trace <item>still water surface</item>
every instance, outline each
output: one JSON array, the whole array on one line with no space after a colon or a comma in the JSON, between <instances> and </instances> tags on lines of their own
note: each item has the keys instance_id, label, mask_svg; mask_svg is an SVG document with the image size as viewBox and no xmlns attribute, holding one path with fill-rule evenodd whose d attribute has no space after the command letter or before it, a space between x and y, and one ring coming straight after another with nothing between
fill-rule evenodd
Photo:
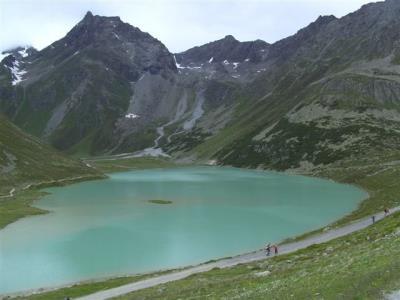
<instances>
[{"instance_id":1,"label":"still water surface","mask_svg":"<svg viewBox=\"0 0 400 300\"><path fill-rule=\"evenodd\" d=\"M229 256L260 248L267 242L274 242L321 227L341 217L355 208L360 201L368 195L358 188L320 179L269 172L213 167L196 167L190 168L147 170L111 174L109 179L80 183L68 186L48 189L49 194L34 205L52 212L48 214L24 218L0 230L0 294L52 286L88 279L130 273L137 273L200 263L211 259ZM164 205L149 203L153 199L171 200L172 204Z\"/></svg>"}]
</instances>

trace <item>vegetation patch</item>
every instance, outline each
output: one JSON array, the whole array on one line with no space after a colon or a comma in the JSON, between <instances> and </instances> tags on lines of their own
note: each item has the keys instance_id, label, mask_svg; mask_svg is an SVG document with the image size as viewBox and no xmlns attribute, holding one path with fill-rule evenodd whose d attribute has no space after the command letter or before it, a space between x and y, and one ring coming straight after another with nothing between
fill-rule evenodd
<instances>
[{"instance_id":1,"label":"vegetation patch","mask_svg":"<svg viewBox=\"0 0 400 300\"><path fill-rule=\"evenodd\" d=\"M167 200L147 200L147 202L155 204L159 204L164 205L172 204L174 202Z\"/></svg>"},{"instance_id":2,"label":"vegetation patch","mask_svg":"<svg viewBox=\"0 0 400 300\"><path fill-rule=\"evenodd\" d=\"M35 190L22 192L16 196L0 200L0 229L4 228L7 225L17 220L26 216L42 214L46 213L46 211L32 206L31 205L34 201L44 196L46 193Z\"/></svg>"},{"instance_id":3,"label":"vegetation patch","mask_svg":"<svg viewBox=\"0 0 400 300\"><path fill-rule=\"evenodd\" d=\"M81 162L67 157L35 138L23 132L0 114L0 228L25 216L43 213L44 211L30 206L33 201L44 195L36 189L54 185L66 184L72 181L104 178L104 176L93 168L89 168Z\"/></svg>"}]
</instances>

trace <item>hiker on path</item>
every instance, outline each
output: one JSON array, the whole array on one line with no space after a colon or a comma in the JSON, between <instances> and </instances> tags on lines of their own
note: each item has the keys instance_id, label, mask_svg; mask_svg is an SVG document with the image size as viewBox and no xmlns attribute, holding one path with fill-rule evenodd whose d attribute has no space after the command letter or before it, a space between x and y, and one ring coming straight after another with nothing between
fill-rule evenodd
<instances>
[{"instance_id":1,"label":"hiker on path","mask_svg":"<svg viewBox=\"0 0 400 300\"><path fill-rule=\"evenodd\" d=\"M372 217L372 222L374 225L375 221L376 218L374 214Z\"/></svg>"},{"instance_id":2,"label":"hiker on path","mask_svg":"<svg viewBox=\"0 0 400 300\"><path fill-rule=\"evenodd\" d=\"M389 210L390 209L386 208L385 207L384 212L385 217L389 215Z\"/></svg>"},{"instance_id":3,"label":"hiker on path","mask_svg":"<svg viewBox=\"0 0 400 300\"><path fill-rule=\"evenodd\" d=\"M270 256L271 248L271 247L270 243L268 243L265 249L266 251L266 256Z\"/></svg>"},{"instance_id":4,"label":"hiker on path","mask_svg":"<svg viewBox=\"0 0 400 300\"><path fill-rule=\"evenodd\" d=\"M274 254L277 255L278 253L278 246L276 245L272 246L274 247Z\"/></svg>"}]
</instances>

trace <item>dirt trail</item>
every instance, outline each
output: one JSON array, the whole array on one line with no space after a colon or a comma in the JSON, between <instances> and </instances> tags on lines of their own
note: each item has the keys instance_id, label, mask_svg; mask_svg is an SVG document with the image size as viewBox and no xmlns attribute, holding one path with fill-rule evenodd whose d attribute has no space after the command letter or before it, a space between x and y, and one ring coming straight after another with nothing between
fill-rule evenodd
<instances>
[{"instance_id":1,"label":"dirt trail","mask_svg":"<svg viewBox=\"0 0 400 300\"><path fill-rule=\"evenodd\" d=\"M66 182L79 180L84 179L89 179L94 177L90 175L88 176L80 176L72 177L56 180L45 181L29 184L21 188L17 191L16 188L12 188L9 193L10 194L6 195L0 196L0 199L5 198L9 198L14 197L16 192L26 190L32 187L36 186L40 186L50 184Z\"/></svg>"}]
</instances>

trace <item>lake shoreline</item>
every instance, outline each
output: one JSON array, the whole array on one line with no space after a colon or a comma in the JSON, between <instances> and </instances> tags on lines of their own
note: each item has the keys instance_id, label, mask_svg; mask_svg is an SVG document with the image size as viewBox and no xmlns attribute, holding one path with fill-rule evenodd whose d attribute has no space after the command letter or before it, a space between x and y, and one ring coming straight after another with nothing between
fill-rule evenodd
<instances>
[{"instance_id":1,"label":"lake shoreline","mask_svg":"<svg viewBox=\"0 0 400 300\"><path fill-rule=\"evenodd\" d=\"M25 292L21 290L21 294L19 292L10 294L5 294L3 295L24 295L24 296L51 291L57 290L61 288L76 286L78 284L93 283L118 278L122 278L129 277L133 275L135 276L142 275L153 274L160 271L159 268L151 271L142 273L143 272L133 273L126 273L118 275L108 277L96 278L81 280L76 281L63 285L54 286L46 288L33 289ZM265 170L243 169L248 170L259 172L268 172L272 173L271 170ZM277 172L276 171L272 172L282 175L291 175L296 176L293 174L286 174L283 172ZM242 253L237 255L241 255L251 253L258 250L254 250L254 251ZM197 265L198 264L188 264L185 268ZM220 257L211 260L219 260L224 259L224 257ZM242 170L242 168L231 168L235 169ZM231 167L217 167L220 168L229 168ZM311 177L309 176L300 175L305 177ZM171 270L168 268L162 270ZM204 264L203 262L199 265ZM325 178L321 180L326 180ZM365 200L360 200L361 202ZM361 190L366 192L363 189ZM183 166L186 167L188 166ZM203 166L206 167L208 166Z\"/></svg>"}]
</instances>

